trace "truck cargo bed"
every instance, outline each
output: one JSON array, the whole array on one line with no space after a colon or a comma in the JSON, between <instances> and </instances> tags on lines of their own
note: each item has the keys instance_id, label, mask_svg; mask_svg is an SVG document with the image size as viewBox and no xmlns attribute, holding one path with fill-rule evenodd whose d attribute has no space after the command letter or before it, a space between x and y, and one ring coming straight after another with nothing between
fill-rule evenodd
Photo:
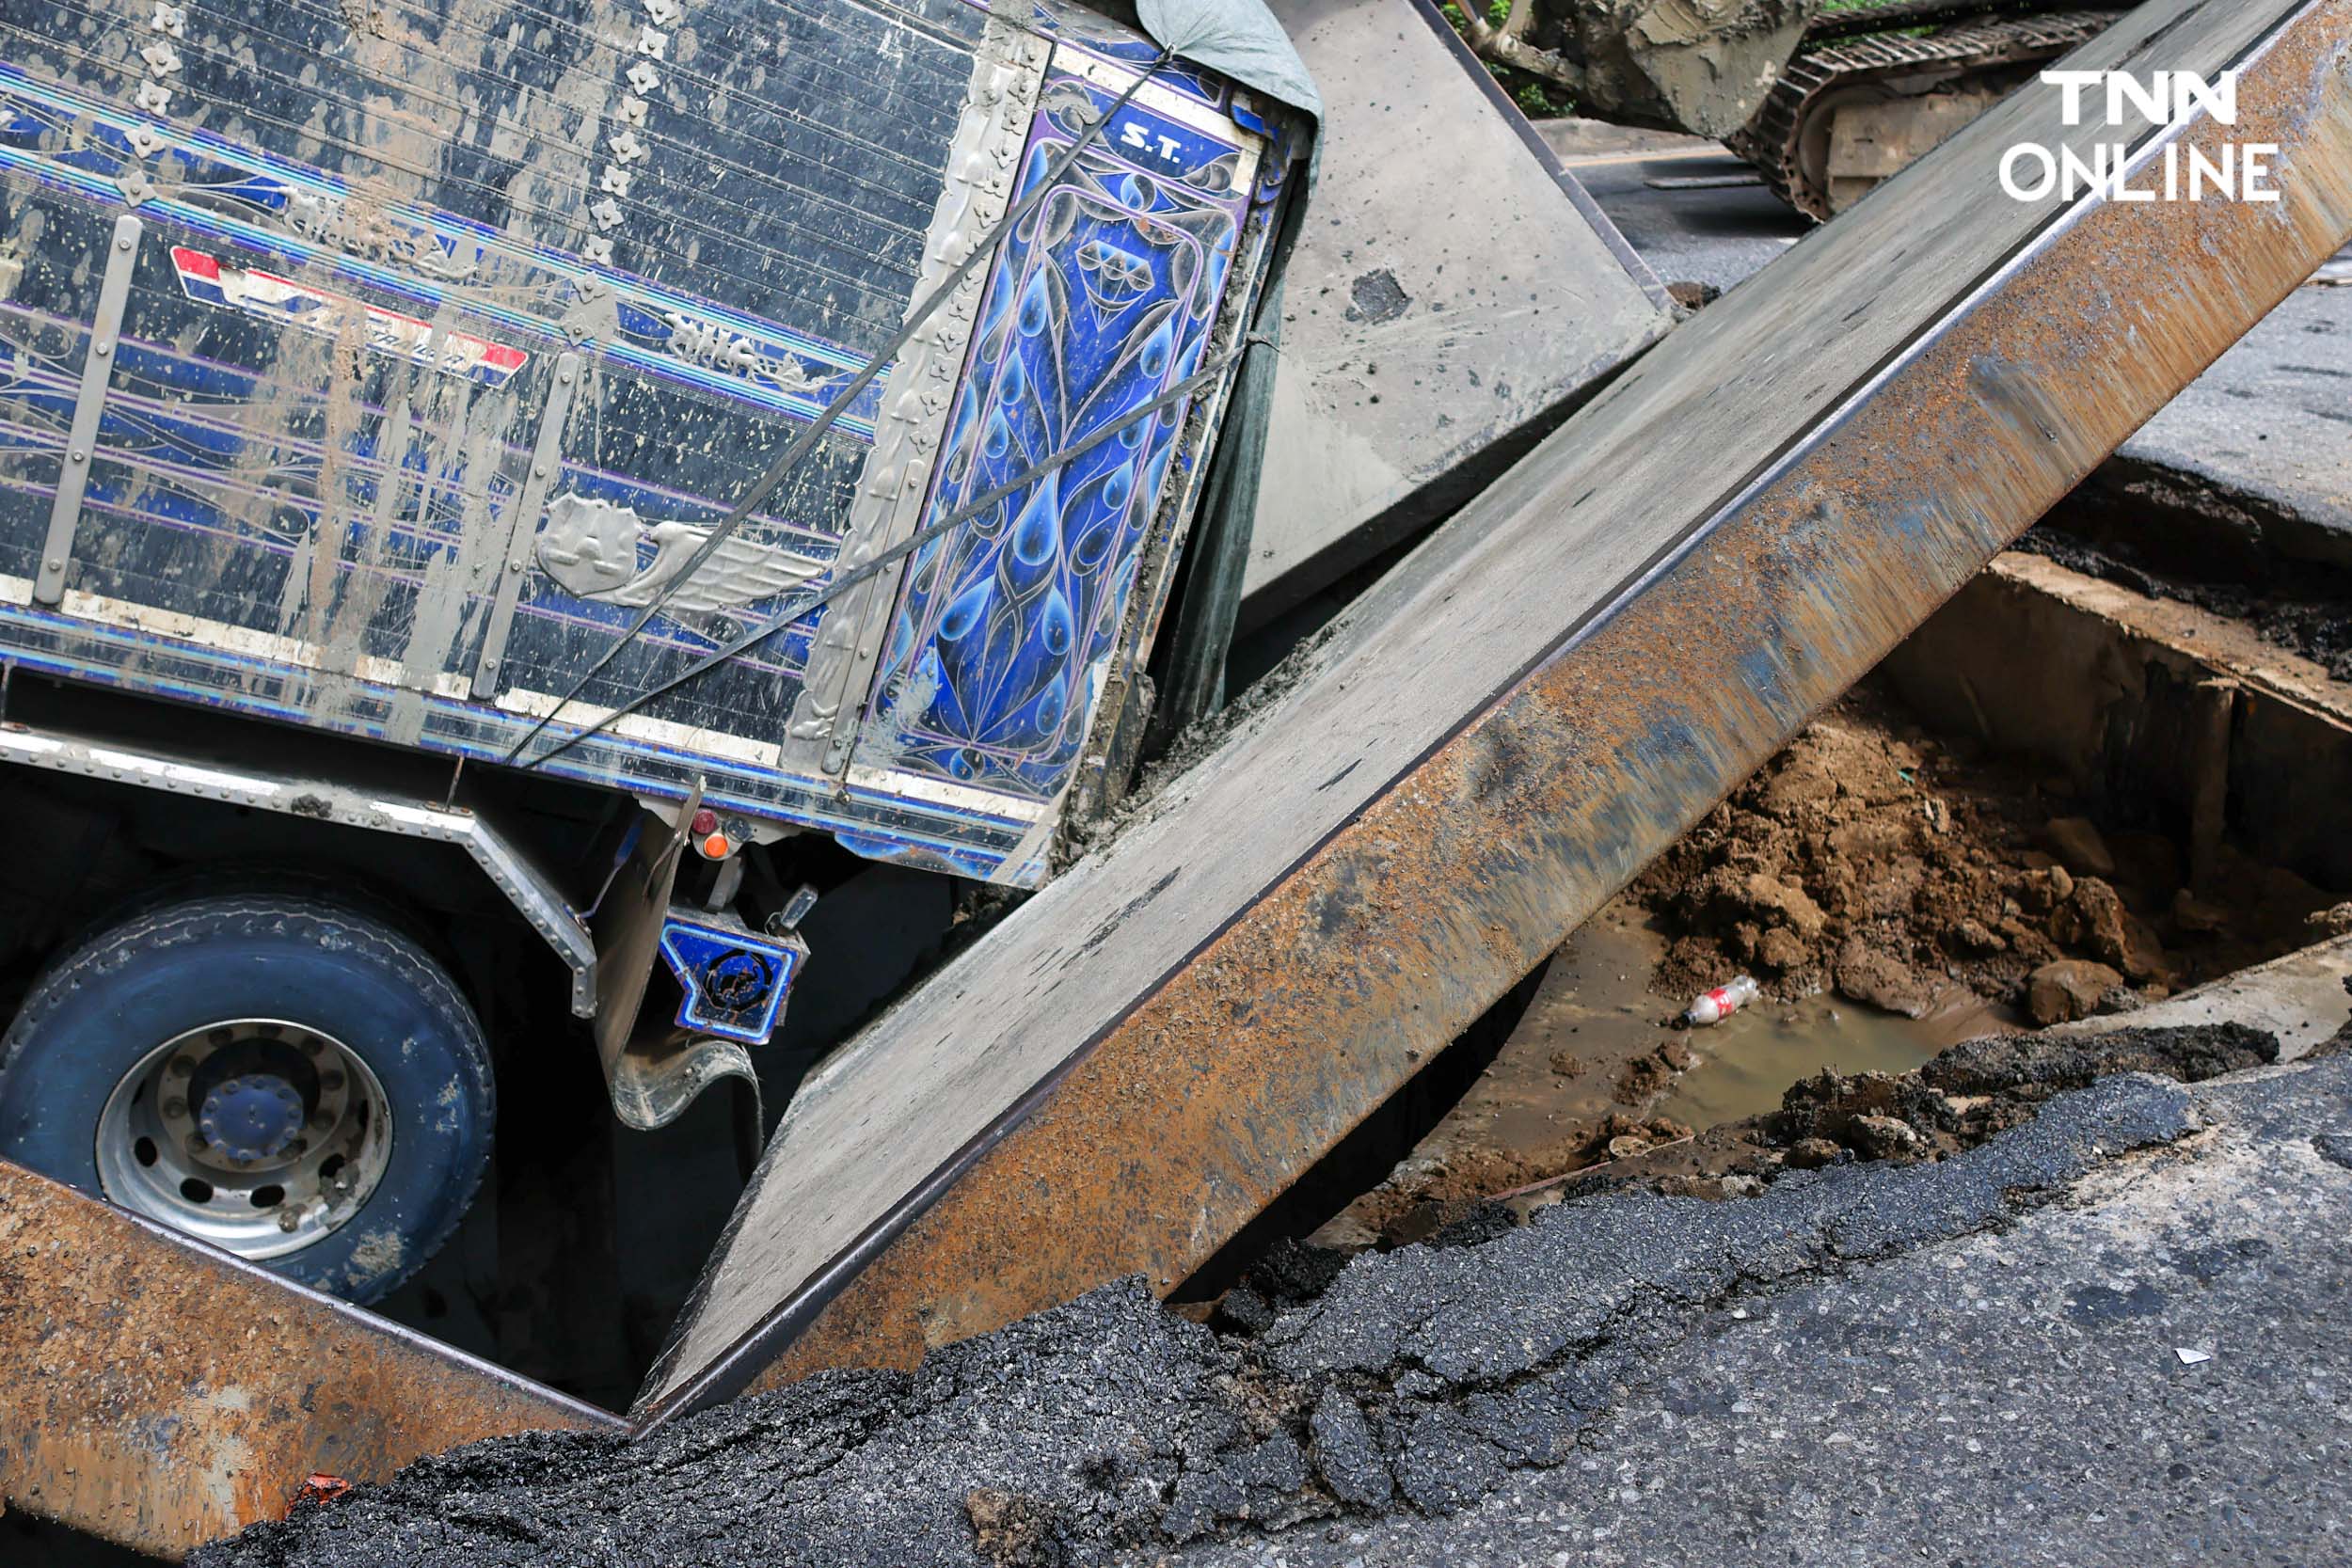
<instances>
[{"instance_id":1,"label":"truck cargo bed","mask_svg":"<svg viewBox=\"0 0 2352 1568\"><path fill-rule=\"evenodd\" d=\"M1025 29L960 0L886 6L600 0L564 19L508 5L334 5L36 0L0 20L0 657L62 674L462 758L496 761L608 652L772 461L894 337L903 316L1137 75L1154 46L1087 12L1040 9ZM858 853L969 875L1034 881L1063 794L1119 712L1159 611L1222 389L1134 423L822 610L545 765L567 776L717 806L834 833ZM837 562L861 561L1173 388L1230 344L1255 287L1279 174L1246 95L1176 68L1158 71L1036 212L848 406L806 458L564 711L559 737L827 585Z\"/></svg>"}]
</instances>

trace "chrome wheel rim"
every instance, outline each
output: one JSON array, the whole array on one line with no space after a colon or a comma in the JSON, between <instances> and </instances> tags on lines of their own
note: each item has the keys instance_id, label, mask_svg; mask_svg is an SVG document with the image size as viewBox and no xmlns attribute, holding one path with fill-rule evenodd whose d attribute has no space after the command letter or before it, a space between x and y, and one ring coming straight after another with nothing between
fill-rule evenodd
<instances>
[{"instance_id":1,"label":"chrome wheel rim","mask_svg":"<svg viewBox=\"0 0 2352 1568\"><path fill-rule=\"evenodd\" d=\"M152 1049L119 1081L101 1114L95 1153L101 1186L107 1199L253 1260L278 1258L313 1244L353 1218L379 1185L389 1161L393 1129L389 1100L372 1069L339 1039L310 1026L271 1019L233 1019L190 1030Z\"/></svg>"}]
</instances>

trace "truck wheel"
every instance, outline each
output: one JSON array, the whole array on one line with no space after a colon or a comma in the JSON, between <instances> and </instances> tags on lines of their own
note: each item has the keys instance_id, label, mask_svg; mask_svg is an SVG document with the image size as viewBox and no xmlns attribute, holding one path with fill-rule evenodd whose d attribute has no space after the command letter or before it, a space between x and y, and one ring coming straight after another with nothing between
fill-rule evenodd
<instances>
[{"instance_id":1,"label":"truck wheel","mask_svg":"<svg viewBox=\"0 0 2352 1568\"><path fill-rule=\"evenodd\" d=\"M59 958L38 980L0 1045L0 1155L251 1259L297 1281L363 1303L382 1297L427 1259L451 1235L478 1187L489 1157L496 1094L481 1024L444 971L410 940L378 920L310 896L248 894L193 898L145 911Z\"/></svg>"}]
</instances>

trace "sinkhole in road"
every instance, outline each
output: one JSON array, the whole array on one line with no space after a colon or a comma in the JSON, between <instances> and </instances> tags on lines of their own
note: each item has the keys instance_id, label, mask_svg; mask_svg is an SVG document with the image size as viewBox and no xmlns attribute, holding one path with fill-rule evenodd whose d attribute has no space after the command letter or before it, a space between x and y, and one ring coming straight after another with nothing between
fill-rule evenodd
<instances>
[{"instance_id":1,"label":"sinkhole in road","mask_svg":"<svg viewBox=\"0 0 2352 1568\"><path fill-rule=\"evenodd\" d=\"M1426 1240L1487 1200L1523 1203L1567 1180L1672 1164L1659 1156L1724 1125L1772 1118L1820 1075L1902 1074L1963 1041L2089 1017L2115 1018L2352 927L2352 845L2334 804L2352 784L2352 689L2329 658L2330 611L2273 613L2259 588L2174 590L2068 532L2061 515L2026 549L2006 554L1570 937L1555 955L1179 1293L1205 1302L1278 1237L1351 1250ZM1712 1028L1682 1027L1679 1017L1695 994L1745 974L1759 982L1757 999Z\"/></svg>"}]
</instances>

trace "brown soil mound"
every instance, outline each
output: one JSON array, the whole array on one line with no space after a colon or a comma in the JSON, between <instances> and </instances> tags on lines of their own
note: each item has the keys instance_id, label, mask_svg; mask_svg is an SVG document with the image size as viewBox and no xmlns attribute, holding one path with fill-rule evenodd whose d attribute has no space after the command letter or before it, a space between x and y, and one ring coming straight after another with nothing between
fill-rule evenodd
<instances>
[{"instance_id":1,"label":"brown soil mound","mask_svg":"<svg viewBox=\"0 0 2352 1568\"><path fill-rule=\"evenodd\" d=\"M1856 1001L1919 1017L1941 989L1960 987L2028 1009L2034 972L2064 959L2077 964L2046 979L2036 1013L2044 1022L2154 998L2313 938L2306 919L2329 900L2291 873L2228 863L2214 887L2187 893L2180 847L2160 832L2098 831L2062 784L1930 736L1885 693L1866 686L1829 711L1676 845L1633 885L1632 894L1673 938L1654 982L1662 994L1687 998L1744 970L1783 998L1832 989Z\"/></svg>"}]
</instances>

